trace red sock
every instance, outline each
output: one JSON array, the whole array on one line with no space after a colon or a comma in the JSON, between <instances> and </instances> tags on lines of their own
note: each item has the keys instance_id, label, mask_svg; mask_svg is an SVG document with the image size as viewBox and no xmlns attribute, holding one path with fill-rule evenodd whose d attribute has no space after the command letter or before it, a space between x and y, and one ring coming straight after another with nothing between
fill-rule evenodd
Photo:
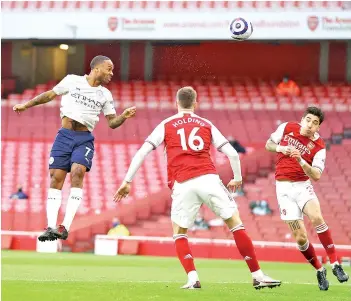
<instances>
[{"instance_id":1,"label":"red sock","mask_svg":"<svg viewBox=\"0 0 351 301\"><path fill-rule=\"evenodd\" d=\"M193 271L197 270L195 269L194 260L191 251L189 247L187 235L181 234L177 235L174 235L173 237L175 241L176 251L177 251L177 255L183 267L187 274L192 271Z\"/></svg>"},{"instance_id":2,"label":"red sock","mask_svg":"<svg viewBox=\"0 0 351 301\"><path fill-rule=\"evenodd\" d=\"M247 264L251 273L260 270L260 267L256 257L255 251L254 247L250 238L247 234L243 225L241 224L230 230L233 234L234 239L238 249L242 257L243 257Z\"/></svg>"},{"instance_id":3,"label":"red sock","mask_svg":"<svg viewBox=\"0 0 351 301\"><path fill-rule=\"evenodd\" d=\"M318 235L320 241L325 249L328 256L330 260L330 263L338 262L335 246L332 239L330 231L325 223L322 224L316 227L316 231Z\"/></svg>"},{"instance_id":4,"label":"red sock","mask_svg":"<svg viewBox=\"0 0 351 301\"><path fill-rule=\"evenodd\" d=\"M297 245L300 251L311 265L315 267L316 270L320 269L322 266L321 262L318 259L316 255L315 250L312 244L308 241L302 246Z\"/></svg>"}]
</instances>

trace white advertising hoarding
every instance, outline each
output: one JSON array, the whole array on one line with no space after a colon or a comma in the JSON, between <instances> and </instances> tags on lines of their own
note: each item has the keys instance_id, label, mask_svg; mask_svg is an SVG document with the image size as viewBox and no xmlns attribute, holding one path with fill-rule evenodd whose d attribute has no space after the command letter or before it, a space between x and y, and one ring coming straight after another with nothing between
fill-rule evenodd
<instances>
[{"instance_id":1,"label":"white advertising hoarding","mask_svg":"<svg viewBox=\"0 0 351 301\"><path fill-rule=\"evenodd\" d=\"M163 13L159 12L149 13L112 13L101 12L61 13L45 12L39 13L33 12L29 13L12 11L14 12L2 12L2 39L75 39L138 40L230 40L229 23L233 18L238 17L235 13L175 13ZM247 13L239 15L252 22L254 29L251 39L255 40L290 39L296 40L301 39L339 39L344 40L351 39L351 12L324 12L312 13L304 12Z\"/></svg>"}]
</instances>

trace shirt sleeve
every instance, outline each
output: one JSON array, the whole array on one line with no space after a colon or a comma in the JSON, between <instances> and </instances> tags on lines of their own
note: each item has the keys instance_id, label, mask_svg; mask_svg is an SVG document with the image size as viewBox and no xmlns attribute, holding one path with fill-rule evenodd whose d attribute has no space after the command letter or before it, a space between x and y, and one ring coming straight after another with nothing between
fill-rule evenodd
<instances>
[{"instance_id":1,"label":"shirt sleeve","mask_svg":"<svg viewBox=\"0 0 351 301\"><path fill-rule=\"evenodd\" d=\"M229 142L217 128L213 125L212 124L211 129L212 141L211 141L214 146L218 149L219 149L226 144L229 143Z\"/></svg>"},{"instance_id":2,"label":"shirt sleeve","mask_svg":"<svg viewBox=\"0 0 351 301\"><path fill-rule=\"evenodd\" d=\"M155 128L153 132L149 135L145 141L146 142L150 143L153 147L155 149L160 145L163 143L165 135L165 127L163 122L162 122Z\"/></svg>"},{"instance_id":3,"label":"shirt sleeve","mask_svg":"<svg viewBox=\"0 0 351 301\"><path fill-rule=\"evenodd\" d=\"M114 108L114 103L112 95L110 91L106 91L105 93L106 97L106 101L104 105L102 110L105 116L108 115L115 115L116 113L115 106Z\"/></svg>"},{"instance_id":4,"label":"shirt sleeve","mask_svg":"<svg viewBox=\"0 0 351 301\"><path fill-rule=\"evenodd\" d=\"M271 134L270 138L274 143L279 144L284 134L284 131L287 124L287 122L280 124L275 132Z\"/></svg>"},{"instance_id":5,"label":"shirt sleeve","mask_svg":"<svg viewBox=\"0 0 351 301\"><path fill-rule=\"evenodd\" d=\"M318 168L321 172L322 173L325 167L326 155L326 149L320 149L315 155L313 159L312 166L313 167Z\"/></svg>"},{"instance_id":6,"label":"shirt sleeve","mask_svg":"<svg viewBox=\"0 0 351 301\"><path fill-rule=\"evenodd\" d=\"M72 83L72 75L68 75L62 79L52 90L54 91L56 95L63 95L68 93L71 85Z\"/></svg>"}]
</instances>

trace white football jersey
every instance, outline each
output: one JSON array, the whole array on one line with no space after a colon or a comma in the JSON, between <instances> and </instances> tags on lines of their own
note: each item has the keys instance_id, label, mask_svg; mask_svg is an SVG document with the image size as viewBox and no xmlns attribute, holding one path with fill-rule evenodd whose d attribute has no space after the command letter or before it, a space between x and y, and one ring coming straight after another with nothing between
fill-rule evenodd
<instances>
[{"instance_id":1,"label":"white football jersey","mask_svg":"<svg viewBox=\"0 0 351 301\"><path fill-rule=\"evenodd\" d=\"M68 75L60 81L52 90L58 95L62 95L60 112L61 119L65 116L74 120L86 126L92 132L99 120L99 115L102 111L106 117L106 115L116 114L113 100L111 92L103 86L93 87L88 83L86 76Z\"/></svg>"}]
</instances>

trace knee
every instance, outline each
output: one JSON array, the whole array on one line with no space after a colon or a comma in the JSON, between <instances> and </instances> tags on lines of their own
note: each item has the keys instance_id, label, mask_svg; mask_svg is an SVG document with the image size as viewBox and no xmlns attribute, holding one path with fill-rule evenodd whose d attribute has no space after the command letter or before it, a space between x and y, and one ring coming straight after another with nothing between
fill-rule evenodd
<instances>
[{"instance_id":1,"label":"knee","mask_svg":"<svg viewBox=\"0 0 351 301\"><path fill-rule=\"evenodd\" d=\"M312 223L314 227L318 226L324 223L324 220L321 214L317 214L315 215L310 217L311 223Z\"/></svg>"},{"instance_id":2,"label":"knee","mask_svg":"<svg viewBox=\"0 0 351 301\"><path fill-rule=\"evenodd\" d=\"M229 229L230 230L238 226L243 224L243 223L238 212L238 211L234 213L233 216L228 219L224 220Z\"/></svg>"},{"instance_id":3,"label":"knee","mask_svg":"<svg viewBox=\"0 0 351 301\"><path fill-rule=\"evenodd\" d=\"M79 166L75 166L71 171L71 185L72 187L76 187L81 188L82 186L84 176L85 172L85 168L81 166L77 165Z\"/></svg>"},{"instance_id":4,"label":"knee","mask_svg":"<svg viewBox=\"0 0 351 301\"><path fill-rule=\"evenodd\" d=\"M53 172L50 172L50 188L57 189L61 190L64 182L64 178L62 177L57 173Z\"/></svg>"},{"instance_id":5,"label":"knee","mask_svg":"<svg viewBox=\"0 0 351 301\"><path fill-rule=\"evenodd\" d=\"M301 246L305 244L306 243L308 239L307 237L307 233L303 231L299 231L299 232L294 233L295 241L296 239L297 244Z\"/></svg>"}]
</instances>

